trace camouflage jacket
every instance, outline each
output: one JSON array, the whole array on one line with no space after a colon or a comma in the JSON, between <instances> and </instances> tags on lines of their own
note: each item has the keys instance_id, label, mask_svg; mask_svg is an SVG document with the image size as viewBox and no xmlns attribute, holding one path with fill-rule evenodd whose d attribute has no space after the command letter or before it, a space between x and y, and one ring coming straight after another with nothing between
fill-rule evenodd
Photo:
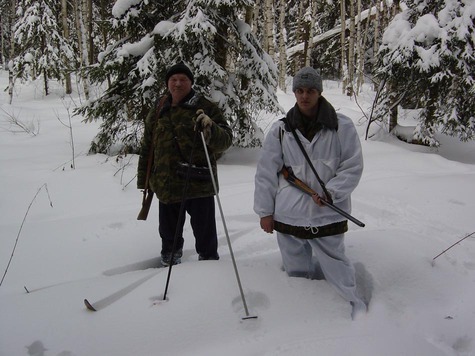
<instances>
[{"instance_id":1,"label":"camouflage jacket","mask_svg":"<svg viewBox=\"0 0 475 356\"><path fill-rule=\"evenodd\" d=\"M207 146L216 183L218 185L216 160L216 156L231 146L232 142L232 131L217 106L205 98L198 95L193 91L177 106L171 107L171 98L167 98L161 110L157 114L157 105L151 109L145 120L145 128L138 165L137 187L141 190L145 188L147 164L152 141L154 149L154 159L149 184L150 188L155 192L159 200L164 203L176 203L182 201L185 179L176 175L178 162L186 162L196 166L208 167L207 161L200 133L194 131L194 120L197 109L202 109L213 121L211 138ZM212 181L199 181L190 179L186 197L191 198L205 197L215 195Z\"/></svg>"}]
</instances>

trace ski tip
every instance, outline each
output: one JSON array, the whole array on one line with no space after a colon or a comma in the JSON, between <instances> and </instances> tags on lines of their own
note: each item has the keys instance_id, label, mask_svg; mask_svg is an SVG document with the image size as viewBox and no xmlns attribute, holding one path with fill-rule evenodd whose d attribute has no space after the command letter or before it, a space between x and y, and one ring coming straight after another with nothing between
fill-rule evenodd
<instances>
[{"instance_id":1,"label":"ski tip","mask_svg":"<svg viewBox=\"0 0 475 356\"><path fill-rule=\"evenodd\" d=\"M87 299L84 299L84 303L87 309L91 311L95 311L93 312L97 311Z\"/></svg>"}]
</instances>

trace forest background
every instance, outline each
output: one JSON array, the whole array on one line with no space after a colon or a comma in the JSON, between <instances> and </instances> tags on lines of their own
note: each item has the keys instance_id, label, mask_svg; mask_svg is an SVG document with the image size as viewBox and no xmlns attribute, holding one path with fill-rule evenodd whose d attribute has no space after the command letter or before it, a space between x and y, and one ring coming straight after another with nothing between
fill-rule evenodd
<instances>
[{"instance_id":1,"label":"forest background","mask_svg":"<svg viewBox=\"0 0 475 356\"><path fill-rule=\"evenodd\" d=\"M1 103L2 131L1 163L3 260L7 283L2 284L0 354L42 353L60 355L117 355L169 353L189 355L236 354L260 355L291 354L366 355L370 354L473 355L473 216L473 144L453 142L474 140L474 0L357 2L307 1L139 1L32 1L0 0L0 65L9 72L0 71ZM156 305L158 288L165 285L165 273L150 270L156 265L157 228L153 223L141 224L135 220L140 199L133 185L137 155L124 156L139 149L143 114L165 90L164 70L181 59L195 71L196 88L217 102L233 125L235 146L259 146L270 121L293 105L292 93L283 94L296 70L305 64L317 68L325 79L325 92L338 110L357 121L360 136L373 139L362 142L365 152L365 176L355 194L355 214L368 224L364 231L352 230L348 251L357 262L358 277L371 294L371 310L365 323L349 323L349 312L326 284L290 279L280 270L280 254L273 238L261 238L254 214L249 214L257 149L233 147L220 162L223 201L252 312L260 313L256 323L235 322L243 313L225 243L219 266L198 263L190 238L185 262L175 269L170 303ZM118 293L125 297L96 314L88 314L82 302L109 300ZM411 142L437 147L440 156L431 148L402 143L380 131L389 132ZM125 296L124 291L153 274L158 277ZM434 263L434 258L450 246L455 247ZM84 155L87 150L106 154ZM400 117L408 114L410 125ZM47 209L35 206L46 201ZM71 136L65 140L65 126Z\"/></svg>"},{"instance_id":2,"label":"forest background","mask_svg":"<svg viewBox=\"0 0 475 356\"><path fill-rule=\"evenodd\" d=\"M311 66L318 69L324 78L342 81L342 91L356 100L363 83L373 83L376 94L372 107L361 109L367 124L366 138L371 135L370 124L412 142L437 147L436 133L441 132L466 141L474 139L475 130L475 81L474 32L475 0L417 0L397 1L351 0L343 1L321 0L288 1L278 0L199 0L179 1L119 0L1 0L1 49L0 64L9 71L9 96L11 102L25 81L41 80L45 97L49 94L50 80L61 80L68 96L73 90L71 83L80 83L81 100L71 111L71 115L80 115L85 121L100 120L101 127L91 146L91 151L115 155L138 151L140 144L144 116L166 90L163 78L166 67L183 60L195 73L195 89L218 103L234 129L234 145L241 147L261 146L263 131L256 123L264 113L283 114L284 110L277 102L276 89L286 89L286 79L302 66ZM418 110L417 123L408 134L398 128L398 113L401 108ZM22 125L12 113L7 113L13 122Z\"/></svg>"}]
</instances>

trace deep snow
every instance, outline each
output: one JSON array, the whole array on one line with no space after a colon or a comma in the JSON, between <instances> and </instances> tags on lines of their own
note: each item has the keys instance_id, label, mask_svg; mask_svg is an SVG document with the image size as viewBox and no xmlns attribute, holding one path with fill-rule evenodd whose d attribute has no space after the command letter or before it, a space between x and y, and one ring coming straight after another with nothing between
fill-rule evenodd
<instances>
[{"instance_id":1,"label":"deep snow","mask_svg":"<svg viewBox=\"0 0 475 356\"><path fill-rule=\"evenodd\" d=\"M16 242L17 246L0 290L0 355L73 355L77 356L134 355L475 355L475 236L469 237L433 261L434 257L461 238L475 231L473 219L475 208L475 143L461 143L452 138L440 137L443 146L438 150L409 145L381 132L368 142L364 140L365 123L355 101L342 95L337 83L324 81L324 95L337 109L353 118L361 135L365 161L365 170L360 184L353 195L353 215L367 224L363 229L351 223L346 238L347 254L355 264L360 290L370 300L369 313L359 320L351 321L350 308L325 281L290 278L283 272L275 235L268 235L260 230L257 216L252 211L253 181L259 150L230 149L219 163L220 197L249 312L258 319L242 320L245 314L218 209L217 214L221 261L198 261L189 224L185 229L185 247L183 263L172 269L167 301L162 301L168 269L156 269L160 249L156 200L146 222L135 220L141 204L141 193L135 187L136 156L114 157L86 154L99 123L84 124L79 117L72 118L76 169L70 167L72 157L69 130L58 118L67 124L71 98L63 95L59 86L46 98L41 95L41 83L18 86L13 103L9 106L6 92L0 92L0 272L4 274ZM83 299L96 303L117 292L122 297L95 313L85 309ZM39 130L35 137L19 131L9 121L9 114ZM295 103L292 94L279 93L280 104L287 110ZM370 106L372 94L368 88L357 100L366 109ZM0 88L7 87L7 74L0 71ZM259 125L269 127L264 115Z\"/></svg>"}]
</instances>

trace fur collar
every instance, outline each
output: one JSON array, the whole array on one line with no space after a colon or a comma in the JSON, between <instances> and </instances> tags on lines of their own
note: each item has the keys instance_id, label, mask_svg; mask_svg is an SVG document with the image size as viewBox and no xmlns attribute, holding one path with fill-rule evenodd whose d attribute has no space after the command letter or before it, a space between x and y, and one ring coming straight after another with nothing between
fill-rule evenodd
<instances>
[{"instance_id":1,"label":"fur collar","mask_svg":"<svg viewBox=\"0 0 475 356\"><path fill-rule=\"evenodd\" d=\"M338 130L338 120L336 112L332 105L323 97L320 97L318 104L318 110L316 118L316 123L322 125L322 126L332 130ZM296 103L295 106L289 110L286 116L286 120L288 124L295 128L300 127L303 120L305 120L302 114L298 108Z\"/></svg>"}]
</instances>

